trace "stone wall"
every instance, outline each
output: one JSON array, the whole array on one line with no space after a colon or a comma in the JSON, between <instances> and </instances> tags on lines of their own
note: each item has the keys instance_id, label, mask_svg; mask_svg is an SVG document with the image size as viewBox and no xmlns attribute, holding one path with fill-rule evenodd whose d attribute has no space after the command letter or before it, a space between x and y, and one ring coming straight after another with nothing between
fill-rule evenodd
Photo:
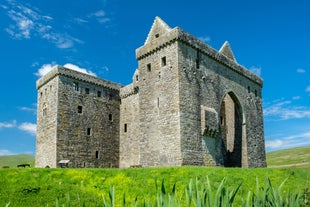
<instances>
[{"instance_id":1,"label":"stone wall","mask_svg":"<svg viewBox=\"0 0 310 207\"><path fill-rule=\"evenodd\" d=\"M57 114L58 92L58 85L59 79L56 77L52 77L54 78L48 80L48 82L41 82L37 85L38 89L37 117L36 150L36 154L35 163L36 167L45 167L47 166L52 167L56 167L56 155L57 149L56 151L57 135Z\"/></svg>"},{"instance_id":2,"label":"stone wall","mask_svg":"<svg viewBox=\"0 0 310 207\"><path fill-rule=\"evenodd\" d=\"M47 157L44 153L47 145L53 146L56 154L49 157L53 160L49 167L56 167L57 163L62 160L70 160L68 167L119 167L119 144L120 102L119 91L120 85L109 82L81 73L64 68L58 66L45 76L43 80L48 80L47 85L53 84L53 80L57 80L58 87L55 89L55 98L49 104L54 107L50 109L56 116L47 116L54 119L53 128L56 129L53 142L46 140L44 141L45 145L37 143L38 158ZM37 164L38 167L44 167L45 164ZM38 85L44 82L39 80ZM39 98L39 105L42 103ZM48 138L44 134L42 137ZM54 97L51 93L50 97ZM39 135L37 140L40 140Z\"/></svg>"}]
</instances>

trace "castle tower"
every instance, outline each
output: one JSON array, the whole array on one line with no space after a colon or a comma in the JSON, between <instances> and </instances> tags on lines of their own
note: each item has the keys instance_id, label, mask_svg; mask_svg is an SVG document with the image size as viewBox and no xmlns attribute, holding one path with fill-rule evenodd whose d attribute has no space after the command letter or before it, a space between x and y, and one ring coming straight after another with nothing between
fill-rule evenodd
<instances>
[{"instance_id":1,"label":"castle tower","mask_svg":"<svg viewBox=\"0 0 310 207\"><path fill-rule=\"evenodd\" d=\"M119 163L119 101L120 103L119 93L120 85L69 69L57 65L52 71L42 77L37 81L38 97L37 128L36 151L36 167L58 167L62 164L66 163L68 167L118 167Z\"/></svg>"},{"instance_id":2,"label":"castle tower","mask_svg":"<svg viewBox=\"0 0 310 207\"><path fill-rule=\"evenodd\" d=\"M123 126L125 130L120 132L121 149L120 154L120 167L128 167L132 165L152 166L179 165L195 165L245 167L266 167L262 105L262 79L237 63L228 41L224 43L221 49L217 51L191 35L177 27L172 29L160 18L156 17L144 45L136 50L136 57L138 61L138 70L134 73L133 84L121 89L122 104L121 109L121 130ZM128 147L128 142L134 148ZM126 108L127 112L122 111Z\"/></svg>"}]
</instances>

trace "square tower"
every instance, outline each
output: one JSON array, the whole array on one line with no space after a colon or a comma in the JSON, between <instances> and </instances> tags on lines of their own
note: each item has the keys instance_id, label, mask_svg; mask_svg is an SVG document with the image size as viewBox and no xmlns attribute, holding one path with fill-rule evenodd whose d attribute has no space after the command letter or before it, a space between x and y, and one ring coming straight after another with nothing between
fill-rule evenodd
<instances>
[{"instance_id":1,"label":"square tower","mask_svg":"<svg viewBox=\"0 0 310 207\"><path fill-rule=\"evenodd\" d=\"M67 162L68 167L119 167L119 122L120 114L119 105L120 101L119 94L120 85L69 69L57 65L54 69L37 81L38 97L37 129L36 162L36 167L59 167L62 162Z\"/></svg>"}]
</instances>

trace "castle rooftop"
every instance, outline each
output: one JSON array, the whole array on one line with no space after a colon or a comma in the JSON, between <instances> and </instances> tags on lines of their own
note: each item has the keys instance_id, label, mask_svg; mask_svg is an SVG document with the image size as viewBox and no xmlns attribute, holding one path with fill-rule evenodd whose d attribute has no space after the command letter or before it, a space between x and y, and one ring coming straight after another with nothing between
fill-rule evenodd
<instances>
[{"instance_id":1,"label":"castle rooftop","mask_svg":"<svg viewBox=\"0 0 310 207\"><path fill-rule=\"evenodd\" d=\"M100 78L84 73L80 72L61 66L57 65L49 72L43 76L38 80L37 79L36 85L37 89L38 89L48 82L50 80L59 75L61 75L75 79L81 81L94 84L103 87L116 90L120 90L120 88L124 86L123 85L109 81Z\"/></svg>"},{"instance_id":2,"label":"castle rooftop","mask_svg":"<svg viewBox=\"0 0 310 207\"><path fill-rule=\"evenodd\" d=\"M139 60L154 53L164 47L177 41L183 42L205 54L215 60L225 65L231 69L235 71L241 75L253 81L259 85L263 87L263 80L258 76L241 65L237 63L235 58L229 45L227 41L223 44L222 48L218 51L213 48L197 38L178 27L171 29L163 20L158 17L156 17L144 45L137 49L136 50L136 58Z\"/></svg>"}]
</instances>

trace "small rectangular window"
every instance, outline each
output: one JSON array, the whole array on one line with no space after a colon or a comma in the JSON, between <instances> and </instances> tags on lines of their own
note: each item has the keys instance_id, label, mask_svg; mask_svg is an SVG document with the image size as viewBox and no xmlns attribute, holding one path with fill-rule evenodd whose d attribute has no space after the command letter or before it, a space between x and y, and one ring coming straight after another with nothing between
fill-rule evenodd
<instances>
[{"instance_id":1,"label":"small rectangular window","mask_svg":"<svg viewBox=\"0 0 310 207\"><path fill-rule=\"evenodd\" d=\"M136 76L136 81L140 80L139 79L139 76L137 74Z\"/></svg>"},{"instance_id":2,"label":"small rectangular window","mask_svg":"<svg viewBox=\"0 0 310 207\"><path fill-rule=\"evenodd\" d=\"M91 128L87 128L87 135L91 135Z\"/></svg>"},{"instance_id":3,"label":"small rectangular window","mask_svg":"<svg viewBox=\"0 0 310 207\"><path fill-rule=\"evenodd\" d=\"M99 151L96 151L95 154L96 159L100 158L99 157Z\"/></svg>"},{"instance_id":4,"label":"small rectangular window","mask_svg":"<svg viewBox=\"0 0 310 207\"><path fill-rule=\"evenodd\" d=\"M199 69L200 67L200 61L198 57L196 60L196 69Z\"/></svg>"},{"instance_id":5,"label":"small rectangular window","mask_svg":"<svg viewBox=\"0 0 310 207\"><path fill-rule=\"evenodd\" d=\"M79 86L78 82L73 82L74 89L75 91L79 91Z\"/></svg>"},{"instance_id":6,"label":"small rectangular window","mask_svg":"<svg viewBox=\"0 0 310 207\"><path fill-rule=\"evenodd\" d=\"M151 63L147 64L147 71L150 72L151 72Z\"/></svg>"},{"instance_id":7,"label":"small rectangular window","mask_svg":"<svg viewBox=\"0 0 310 207\"><path fill-rule=\"evenodd\" d=\"M97 91L97 97L101 97L101 91Z\"/></svg>"},{"instance_id":8,"label":"small rectangular window","mask_svg":"<svg viewBox=\"0 0 310 207\"><path fill-rule=\"evenodd\" d=\"M85 88L85 94L89 94L89 88Z\"/></svg>"},{"instance_id":9,"label":"small rectangular window","mask_svg":"<svg viewBox=\"0 0 310 207\"><path fill-rule=\"evenodd\" d=\"M164 66L166 66L166 57L162 57L161 61L161 65Z\"/></svg>"},{"instance_id":10,"label":"small rectangular window","mask_svg":"<svg viewBox=\"0 0 310 207\"><path fill-rule=\"evenodd\" d=\"M109 114L109 121L113 121L113 119L112 114Z\"/></svg>"},{"instance_id":11,"label":"small rectangular window","mask_svg":"<svg viewBox=\"0 0 310 207\"><path fill-rule=\"evenodd\" d=\"M77 110L78 108L78 113L82 113L82 106L78 106L78 107Z\"/></svg>"},{"instance_id":12,"label":"small rectangular window","mask_svg":"<svg viewBox=\"0 0 310 207\"><path fill-rule=\"evenodd\" d=\"M124 132L127 132L127 124L124 124Z\"/></svg>"}]
</instances>

